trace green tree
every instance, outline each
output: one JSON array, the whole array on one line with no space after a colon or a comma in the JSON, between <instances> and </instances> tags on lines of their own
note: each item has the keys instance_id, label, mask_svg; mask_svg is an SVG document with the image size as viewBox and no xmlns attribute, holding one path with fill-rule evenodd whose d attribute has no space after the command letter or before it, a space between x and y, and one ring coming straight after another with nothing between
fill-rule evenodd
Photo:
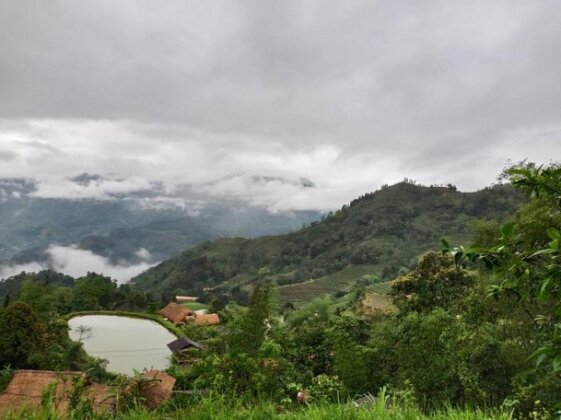
<instances>
[{"instance_id":1,"label":"green tree","mask_svg":"<svg viewBox=\"0 0 561 420\"><path fill-rule=\"evenodd\" d=\"M45 340L46 328L31 306L26 303L15 301L0 313L0 365L10 365L15 368L28 367L29 358L33 352L40 351Z\"/></svg>"},{"instance_id":2,"label":"green tree","mask_svg":"<svg viewBox=\"0 0 561 420\"><path fill-rule=\"evenodd\" d=\"M491 291L496 296L514 296L516 304L523 308L532 321L537 335L535 346L540 348L534 353L538 364L547 363L556 373L556 382L560 382L558 374L561 369L561 165L555 164L544 167L538 167L534 164L522 163L506 170L505 175L513 186L528 193L531 201L516 214L511 223L504 225L501 230L501 236L491 247L477 248L467 248L459 247L447 250L457 259L464 258L474 262L482 263L492 271L495 281Z\"/></svg>"},{"instance_id":3,"label":"green tree","mask_svg":"<svg viewBox=\"0 0 561 420\"><path fill-rule=\"evenodd\" d=\"M94 273L89 273L85 276L77 279L73 289L72 308L75 311L97 310L104 309L111 309L114 305L117 288L116 282L108 277Z\"/></svg>"},{"instance_id":4,"label":"green tree","mask_svg":"<svg viewBox=\"0 0 561 420\"><path fill-rule=\"evenodd\" d=\"M430 252L422 256L417 267L410 272L397 278L392 284L392 292L397 306L403 311L429 311L438 307L445 308L450 308L452 304L465 295L474 282L474 277L457 264L451 256L434 252Z\"/></svg>"},{"instance_id":5,"label":"green tree","mask_svg":"<svg viewBox=\"0 0 561 420\"><path fill-rule=\"evenodd\" d=\"M275 322L273 318L276 313L277 307L276 288L274 284L270 283L256 285L251 296L249 308L242 318L237 321L237 325L230 335L229 343L232 351L238 353L246 353L252 355L256 354L266 338L267 332L272 328L272 324Z\"/></svg>"}]
</instances>

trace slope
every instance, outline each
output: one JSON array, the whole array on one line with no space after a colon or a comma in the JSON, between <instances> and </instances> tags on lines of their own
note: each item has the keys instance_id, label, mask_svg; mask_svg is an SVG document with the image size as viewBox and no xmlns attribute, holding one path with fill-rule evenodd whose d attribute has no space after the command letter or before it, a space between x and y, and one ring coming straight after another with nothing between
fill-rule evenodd
<instances>
[{"instance_id":1,"label":"slope","mask_svg":"<svg viewBox=\"0 0 561 420\"><path fill-rule=\"evenodd\" d=\"M403 182L365 195L353 201L349 205L294 233L250 239L233 238L204 243L156 266L133 279L133 283L143 290L159 293L185 293L202 295L208 298L224 293L237 300L243 300L252 284L263 281L275 281L280 285L281 301L299 303L320 295L345 289L366 274L376 274L381 281L393 278L402 269L413 265L417 256L428 249L438 248L440 239L444 237L455 243L465 243L471 239L470 223L482 218L500 221L519 206L525 199L509 186L499 185L471 193L462 193L451 187L426 187Z\"/></svg>"}]
</instances>

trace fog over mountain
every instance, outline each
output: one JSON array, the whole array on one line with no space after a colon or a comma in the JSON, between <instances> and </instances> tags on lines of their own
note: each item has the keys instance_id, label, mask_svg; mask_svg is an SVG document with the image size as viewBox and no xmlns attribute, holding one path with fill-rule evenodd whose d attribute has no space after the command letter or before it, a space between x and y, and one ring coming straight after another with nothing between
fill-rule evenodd
<instances>
[{"instance_id":1,"label":"fog over mountain","mask_svg":"<svg viewBox=\"0 0 561 420\"><path fill-rule=\"evenodd\" d=\"M25 0L0 2L0 177L29 177L39 182L36 197L98 198L141 191L156 183L169 192L189 183L211 194L245 198L273 209L333 209L365 192L408 176L426 184L452 182L465 191L491 184L508 159L545 162L561 154L561 25L561 5L556 1L395 2L341 1L167 1L165 7L148 1L44 2ZM85 172L110 178L78 187L68 179ZM290 183L254 181L254 176L288 179ZM296 181L304 177L316 188L303 188Z\"/></svg>"},{"instance_id":2,"label":"fog over mountain","mask_svg":"<svg viewBox=\"0 0 561 420\"><path fill-rule=\"evenodd\" d=\"M225 236L239 236L248 237L292 231L319 218L320 214L315 211L272 210L263 202L225 195L219 196L205 192L205 186L194 188L186 184L173 191L168 191L160 184L139 182L132 190L127 180L84 173L49 186L26 179L0 179L0 237L0 279L24 271L34 271L49 268L75 276L81 276L90 271L102 272L120 281L125 281L154 264L201 242ZM255 177L248 181L265 188L267 183L299 185L303 188L312 188L306 180L293 181ZM238 182L234 177L218 182Z\"/></svg>"},{"instance_id":3,"label":"fog over mountain","mask_svg":"<svg viewBox=\"0 0 561 420\"><path fill-rule=\"evenodd\" d=\"M0 260L18 265L57 259L46 251L58 246L88 250L114 264L145 264L134 253L145 247L154 261L200 241L226 235L254 235L291 230L318 217L318 212L334 209L362 194L409 177L426 185L455 183L461 191L472 191L491 184L509 160L549 161L561 155L561 3L554 1L397 2L349 1L166 1L165 6L147 1L39 2L23 0L0 2L0 193L3 241Z\"/></svg>"}]
</instances>

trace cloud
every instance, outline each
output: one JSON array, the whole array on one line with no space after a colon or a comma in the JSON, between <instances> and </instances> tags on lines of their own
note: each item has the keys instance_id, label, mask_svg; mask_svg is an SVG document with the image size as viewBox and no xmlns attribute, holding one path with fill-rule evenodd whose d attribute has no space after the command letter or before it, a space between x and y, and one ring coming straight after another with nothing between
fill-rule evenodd
<instances>
[{"instance_id":1,"label":"cloud","mask_svg":"<svg viewBox=\"0 0 561 420\"><path fill-rule=\"evenodd\" d=\"M106 275L116 280L120 283L125 283L135 276L151 267L155 264L149 262L151 258L150 252L142 248L137 251L136 255L144 261L137 264L128 264L124 262L120 264L113 264L106 258L87 250L80 249L75 246L63 246L53 245L48 248L46 252L49 257L49 261L44 263L38 263L34 262L29 264L0 266L0 279L9 277L23 271L30 272L36 272L45 269L49 269L69 275L76 278L86 275L88 271Z\"/></svg>"},{"instance_id":2,"label":"cloud","mask_svg":"<svg viewBox=\"0 0 561 420\"><path fill-rule=\"evenodd\" d=\"M8 162L13 160L16 159L17 155L13 152L8 150L0 150L0 161Z\"/></svg>"},{"instance_id":3,"label":"cloud","mask_svg":"<svg viewBox=\"0 0 561 420\"><path fill-rule=\"evenodd\" d=\"M424 1L372 2L368 0L255 2L221 0L210 2L170 0L163 6L143 1L98 1L85 4L64 0L55 3L26 0L0 3L0 148L11 153L0 165L0 177L32 177L40 181L39 196L106 199L160 182L169 195L186 183L211 195L240 196L273 209L337 207L362 193L407 176L425 183L453 183L463 190L473 190L492 183L506 161L524 158L542 162L561 154L561 24L561 4L555 1L529 2L507 0L463 2ZM281 182L254 183L255 175L294 180L305 177L316 187L307 189ZM75 187L68 179L85 172L102 175L110 181Z\"/></svg>"},{"instance_id":4,"label":"cloud","mask_svg":"<svg viewBox=\"0 0 561 420\"><path fill-rule=\"evenodd\" d=\"M45 265L34 262L26 264L7 265L0 266L0 280L8 278L22 272L37 272L45 269Z\"/></svg>"},{"instance_id":5,"label":"cloud","mask_svg":"<svg viewBox=\"0 0 561 420\"><path fill-rule=\"evenodd\" d=\"M140 177L131 176L125 179L112 180L102 179L92 182L86 184L67 179L52 179L44 181L39 181L36 185L36 190L30 194L30 196L44 198L86 199L106 200L136 192L151 190L154 186L147 180Z\"/></svg>"}]
</instances>

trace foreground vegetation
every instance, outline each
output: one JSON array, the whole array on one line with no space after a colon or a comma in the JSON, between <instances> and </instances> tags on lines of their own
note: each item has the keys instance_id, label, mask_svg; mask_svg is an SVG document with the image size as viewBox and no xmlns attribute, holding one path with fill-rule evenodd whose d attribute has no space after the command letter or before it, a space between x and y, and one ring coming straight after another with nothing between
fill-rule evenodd
<instances>
[{"instance_id":1,"label":"foreground vegetation","mask_svg":"<svg viewBox=\"0 0 561 420\"><path fill-rule=\"evenodd\" d=\"M306 419L315 420L368 420L372 419L389 420L483 420L492 419L505 420L512 419L512 415L508 410L498 411L471 409L456 409L449 407L428 413L424 413L405 397L390 397L383 391L376 397L369 397L366 406L357 406L351 403L322 403L310 405L306 404L289 407L258 400L252 401L244 401L221 395L214 395L206 397L177 400L164 406L157 410L150 410L140 404L130 407L115 415L108 414L94 416L100 420L106 419L127 420L144 420L159 419L164 420L181 419L210 420L267 420L271 419L288 420ZM43 408L36 410L19 410L7 416L6 420L34 419L39 420L56 420L64 418L71 420L81 420L92 416L89 406L83 405L71 408L63 415L57 413L51 399L44 399Z\"/></svg>"}]
</instances>

